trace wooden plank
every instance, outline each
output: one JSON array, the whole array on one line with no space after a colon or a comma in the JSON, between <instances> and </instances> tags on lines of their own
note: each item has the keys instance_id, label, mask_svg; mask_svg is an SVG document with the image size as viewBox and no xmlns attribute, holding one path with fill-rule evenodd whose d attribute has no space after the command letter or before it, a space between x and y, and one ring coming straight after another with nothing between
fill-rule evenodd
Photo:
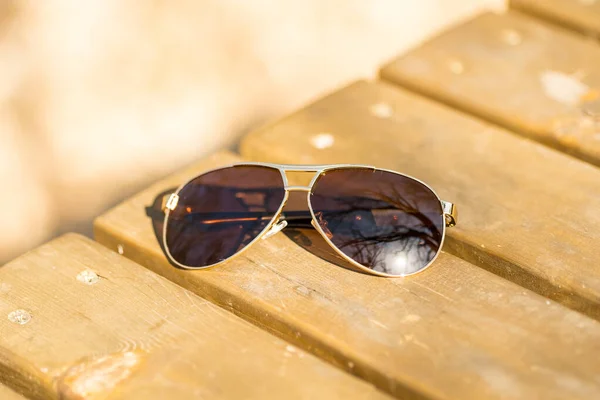
<instances>
[{"instance_id":1,"label":"wooden plank","mask_svg":"<svg viewBox=\"0 0 600 400\"><path fill-rule=\"evenodd\" d=\"M0 384L0 399L5 400L26 400L26 398L18 394L7 387Z\"/></svg>"},{"instance_id":2,"label":"wooden plank","mask_svg":"<svg viewBox=\"0 0 600 400\"><path fill-rule=\"evenodd\" d=\"M312 231L292 230L258 242L240 256L218 267L196 271L181 270L170 265L160 248L145 210L160 194L202 171L235 161L232 155L219 154L202 161L152 186L97 219L95 223L95 234L98 241L113 249L121 248L125 255L187 288L343 368L401 398L461 399L466 398L587 398L600 396L600 367L595 356L600 349L600 324L444 252L431 268L409 279L386 279L358 273L330 263L331 251ZM311 162L319 158L334 162L344 158L340 150L348 149L353 155L357 131L368 132L391 147L401 146L400 142L389 141L377 130L383 126L360 124L360 107L353 107L364 97L373 101L370 85L362 84L340 103L340 95L325 101L277 124L245 141L243 148L257 158L266 158L267 147L274 146L270 159L293 159ZM327 151L320 157L303 143L308 133L331 130L337 131L335 152ZM383 151L374 151L370 156L390 160ZM252 141L267 140L250 151ZM392 138L389 127L383 131ZM395 89L384 89L397 96ZM334 111L337 116L327 122ZM366 148L375 143L366 141Z\"/></svg>"},{"instance_id":3,"label":"wooden plank","mask_svg":"<svg viewBox=\"0 0 600 400\"><path fill-rule=\"evenodd\" d=\"M511 8L516 9L561 25L576 31L595 38L600 38L600 1L594 0L511 0L510 3Z\"/></svg>"},{"instance_id":4,"label":"wooden plank","mask_svg":"<svg viewBox=\"0 0 600 400\"><path fill-rule=\"evenodd\" d=\"M569 32L560 30L518 13L511 12L504 15L486 14L447 32L392 62L381 70L381 76L385 79L510 129L596 165L600 165L600 57L600 45Z\"/></svg>"},{"instance_id":5,"label":"wooden plank","mask_svg":"<svg viewBox=\"0 0 600 400\"><path fill-rule=\"evenodd\" d=\"M0 336L0 376L33 398L46 399L191 399L340 398L387 398L371 386L294 347L96 243L70 233L27 254L0 269ZM28 322L19 325L5 316L16 309L24 309L32 316ZM81 276L81 271L93 271L100 279L94 284L94 275Z\"/></svg>"},{"instance_id":6,"label":"wooden plank","mask_svg":"<svg viewBox=\"0 0 600 400\"><path fill-rule=\"evenodd\" d=\"M443 198L458 204L461 221L458 227L448 230L447 250L519 284L596 318L600 318L600 272L597 267L599 259L598 247L600 219L600 171L586 164L420 97L387 84L361 82L344 89L272 126L252 134L241 144L242 152L248 159L311 163L356 162L376 165L408 173L431 184ZM317 149L319 132L327 132L334 144L327 149Z\"/></svg>"}]
</instances>

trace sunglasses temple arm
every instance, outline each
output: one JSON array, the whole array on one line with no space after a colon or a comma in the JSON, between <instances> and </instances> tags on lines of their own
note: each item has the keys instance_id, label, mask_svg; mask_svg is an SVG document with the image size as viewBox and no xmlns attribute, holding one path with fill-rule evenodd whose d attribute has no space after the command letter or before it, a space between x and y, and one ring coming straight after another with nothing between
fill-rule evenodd
<instances>
[{"instance_id":1,"label":"sunglasses temple arm","mask_svg":"<svg viewBox=\"0 0 600 400\"><path fill-rule=\"evenodd\" d=\"M282 214L282 219L285 219L290 227L303 228L311 228L312 217L309 211L289 211ZM158 214L164 215L163 212L168 208L172 210L174 209L179 199L177 195L172 193L162 196L161 202L160 211L153 209L153 207L147 207L146 210L147 215L155 218L160 216ZM458 221L458 214L456 205L450 202L442 201L442 206L446 224L447 227L454 227ZM222 219L215 219L212 223L224 222L223 223L237 222L254 219L260 217L260 213L241 213L240 218L233 218L229 217Z\"/></svg>"},{"instance_id":2,"label":"sunglasses temple arm","mask_svg":"<svg viewBox=\"0 0 600 400\"><path fill-rule=\"evenodd\" d=\"M252 222L265 217L264 213L258 212L240 212L238 213L192 213L188 216L195 217L201 217L201 223L206 224L237 224L245 222ZM312 221L312 217L308 211L288 211L280 216L279 220L285 220L288 226L296 228L312 228L311 221Z\"/></svg>"},{"instance_id":3,"label":"sunglasses temple arm","mask_svg":"<svg viewBox=\"0 0 600 400\"><path fill-rule=\"evenodd\" d=\"M286 220L288 224L287 226L294 228L312 228L312 217L308 211L295 211L291 212L287 212L280 218ZM206 224L219 224L236 223L252 221L262 217L262 213L243 212L238 216L228 215L223 218L203 219L202 222ZM449 213L444 213L445 220L448 227L454 227L457 222L457 215L456 208L454 205L452 211ZM153 208L154 207L146 207L146 214L153 219L160 219L164 218L164 212ZM201 216L201 214L195 213L190 214L190 216Z\"/></svg>"}]
</instances>

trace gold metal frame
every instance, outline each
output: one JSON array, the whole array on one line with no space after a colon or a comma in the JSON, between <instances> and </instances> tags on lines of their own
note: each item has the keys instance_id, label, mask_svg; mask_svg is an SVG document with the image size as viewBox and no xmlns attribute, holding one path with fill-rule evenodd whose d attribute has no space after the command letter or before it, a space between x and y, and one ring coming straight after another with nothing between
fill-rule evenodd
<instances>
[{"instance_id":1,"label":"gold metal frame","mask_svg":"<svg viewBox=\"0 0 600 400\"><path fill-rule=\"evenodd\" d=\"M190 179L178 187L174 193L164 198L162 206L165 213L162 236L164 250L171 263L179 267L186 269L194 270L211 268L227 262L240 255L259 239L266 239L283 229L287 223L285 220L280 220L282 211L289 197L290 191L306 191L308 206L312 220L311 224L337 254L352 265L369 274L386 277L400 277L412 275L423 271L429 267L438 257L442 249L446 233L446 228L455 226L458 219L456 206L452 203L441 200L435 191L427 184L411 176L387 169L378 168L371 166L355 164L300 165L288 164L280 164L256 162L243 162L230 164L205 171L201 174ZM392 173L415 180L429 189L440 202L442 215L445 219L440 246L436 254L429 263L417 271L407 274L397 274L393 275L372 270L358 263L337 248L327 236L318 223L311 204L310 197L314 186L318 179L327 171L348 168L363 168ZM238 252L219 262L203 267L192 267L181 264L174 259L167 246L166 237L167 225L170 211L174 210L179 199L178 195L182 188L199 176L221 169L244 165L265 167L275 169L279 171L283 179L285 194L280 206L272 218L259 235ZM289 185L286 172L311 172L315 174L308 186Z\"/></svg>"}]
</instances>

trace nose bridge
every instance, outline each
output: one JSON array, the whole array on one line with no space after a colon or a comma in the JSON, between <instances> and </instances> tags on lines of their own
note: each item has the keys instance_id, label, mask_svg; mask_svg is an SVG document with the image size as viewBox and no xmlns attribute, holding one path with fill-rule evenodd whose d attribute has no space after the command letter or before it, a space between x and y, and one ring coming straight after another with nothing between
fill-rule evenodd
<instances>
[{"instance_id":1,"label":"nose bridge","mask_svg":"<svg viewBox=\"0 0 600 400\"><path fill-rule=\"evenodd\" d=\"M291 192L292 191L298 191L298 192L302 191L306 192L310 192L311 188L310 186L292 185L288 185L284 188L287 190Z\"/></svg>"},{"instance_id":2,"label":"nose bridge","mask_svg":"<svg viewBox=\"0 0 600 400\"><path fill-rule=\"evenodd\" d=\"M298 169L293 168L291 169L287 168L283 169L286 178L285 183L285 189L289 191L301 191L306 192L310 191L312 180L313 182L314 177L318 175L320 171L318 168L314 168Z\"/></svg>"}]
</instances>

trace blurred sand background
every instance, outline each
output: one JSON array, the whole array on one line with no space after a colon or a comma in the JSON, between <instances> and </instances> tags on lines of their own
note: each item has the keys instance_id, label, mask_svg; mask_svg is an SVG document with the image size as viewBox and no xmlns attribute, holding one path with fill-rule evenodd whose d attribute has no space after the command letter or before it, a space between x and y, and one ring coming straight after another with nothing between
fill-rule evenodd
<instances>
[{"instance_id":1,"label":"blurred sand background","mask_svg":"<svg viewBox=\"0 0 600 400\"><path fill-rule=\"evenodd\" d=\"M266 121L282 115L347 82L362 77L373 77L379 65L445 28L486 9L503 9L505 0L194 0L153 1L93 0L0 0L0 178L3 185L0 200L0 264L61 232L72 230L90 234L92 218L156 179L215 150L234 146L241 135Z\"/></svg>"}]
</instances>

